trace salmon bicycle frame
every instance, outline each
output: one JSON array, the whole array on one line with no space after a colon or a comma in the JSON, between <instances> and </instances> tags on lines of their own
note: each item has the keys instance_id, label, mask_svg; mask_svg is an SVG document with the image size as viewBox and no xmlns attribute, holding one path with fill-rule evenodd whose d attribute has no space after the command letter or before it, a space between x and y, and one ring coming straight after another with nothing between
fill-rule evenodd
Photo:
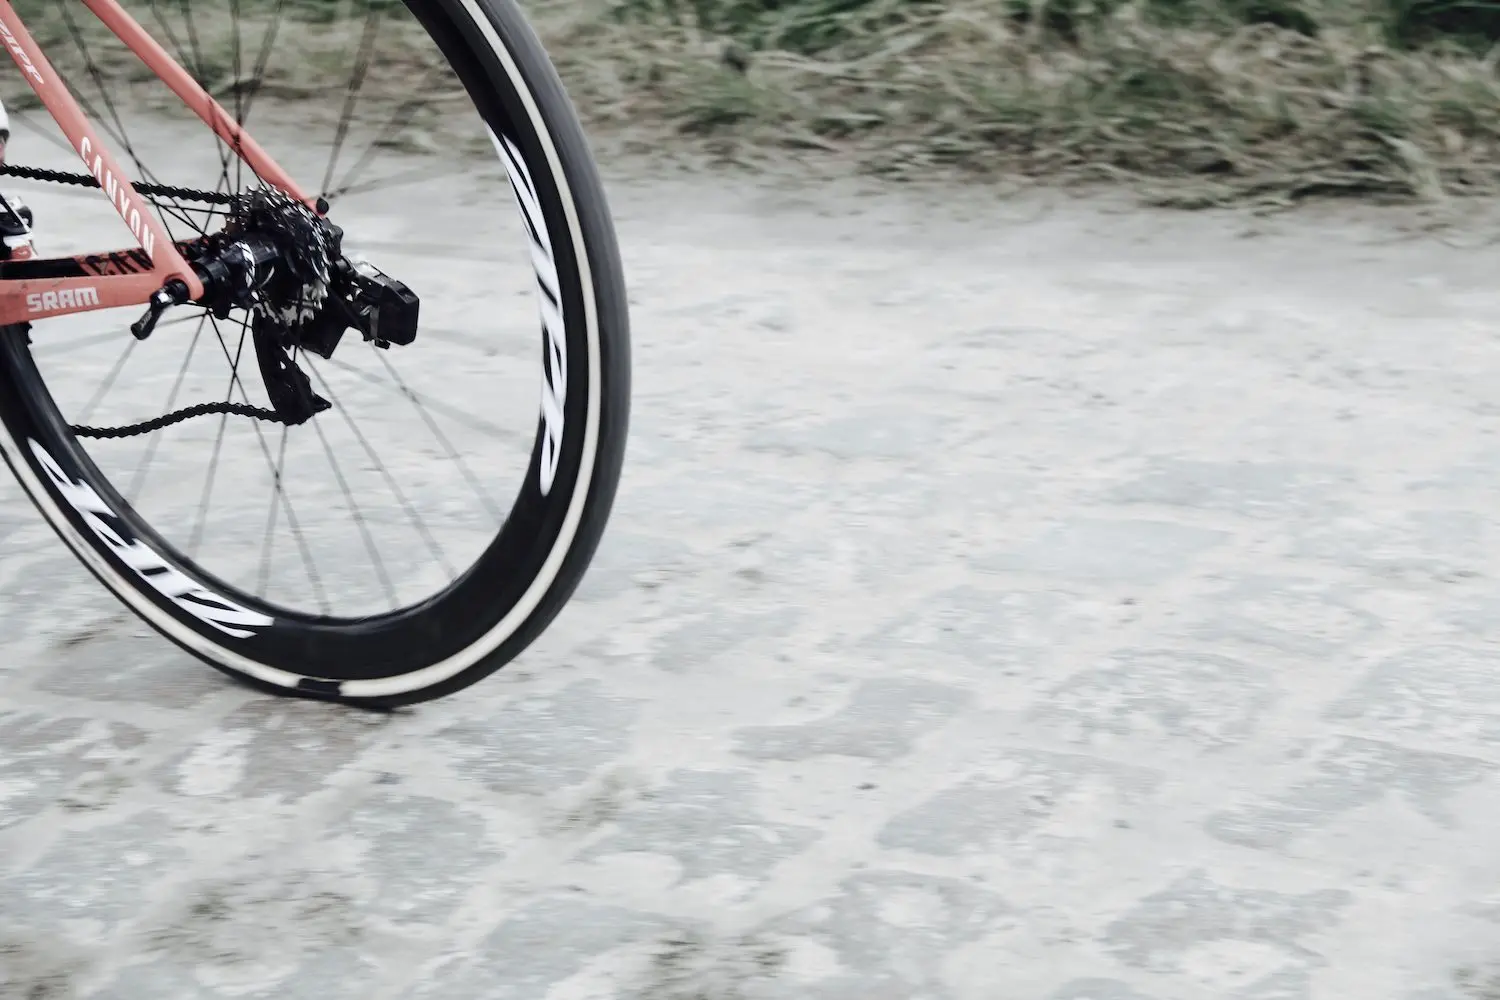
<instances>
[{"instance_id":1,"label":"salmon bicycle frame","mask_svg":"<svg viewBox=\"0 0 1500 1000\"><path fill-rule=\"evenodd\" d=\"M148 207L24 25L9 0L0 0L0 41L135 238L140 249L107 251L68 258L34 259L0 267L0 326L95 310L145 304L174 279L186 285L188 302L204 297L203 283L171 238L163 223ZM319 200L310 198L179 63L114 0L79 0L268 185L321 214Z\"/></svg>"}]
</instances>

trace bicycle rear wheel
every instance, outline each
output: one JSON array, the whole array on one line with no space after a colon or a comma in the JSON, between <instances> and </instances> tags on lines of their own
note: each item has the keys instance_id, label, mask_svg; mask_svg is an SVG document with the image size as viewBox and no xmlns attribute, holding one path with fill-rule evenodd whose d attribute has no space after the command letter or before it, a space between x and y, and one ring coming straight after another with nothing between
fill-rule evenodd
<instances>
[{"instance_id":1,"label":"bicycle rear wheel","mask_svg":"<svg viewBox=\"0 0 1500 1000\"><path fill-rule=\"evenodd\" d=\"M224 671L275 693L393 706L448 695L490 674L527 648L563 607L587 568L610 512L623 460L629 409L629 323L619 256L604 193L576 116L540 44L512 0L366 0L336 5L314 25L306 8L233 2L166 5L142 1L132 11L291 173L326 196L348 247L409 285L422 301L422 322L411 345L377 345L349 332L327 358L303 344L288 351L330 407L295 427L240 416L266 407L254 321L244 310L220 318L195 305L170 313L147 342L135 342L126 328L133 316L95 313L0 331L0 450L30 499L93 574L160 634ZM47 52L95 120L146 180L218 195L206 204L175 194L149 197L180 242L214 232L262 182L194 119L171 118L160 83L131 81L116 51L58 4ZM25 194L36 213L40 253L64 226L69 243L106 247L122 230L76 220L108 208L41 185ZM12 163L28 161L21 124L46 133L31 115L16 113ZM206 401L212 414L165 425L141 423ZM349 60L330 70L339 44Z\"/></svg>"}]
</instances>

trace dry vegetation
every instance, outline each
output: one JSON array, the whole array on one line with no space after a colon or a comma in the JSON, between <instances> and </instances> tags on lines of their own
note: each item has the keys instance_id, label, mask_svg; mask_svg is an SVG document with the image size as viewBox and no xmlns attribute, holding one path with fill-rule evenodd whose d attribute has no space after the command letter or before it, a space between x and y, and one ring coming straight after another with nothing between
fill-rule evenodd
<instances>
[{"instance_id":1,"label":"dry vegetation","mask_svg":"<svg viewBox=\"0 0 1500 1000\"><path fill-rule=\"evenodd\" d=\"M988 176L1024 176L1056 183L1126 179L1165 203L1194 207L1234 201L1276 205L1325 194L1432 198L1500 190L1500 0L524 0L577 103L594 130L615 127L698 145L745 161L793 151L851 159L865 169L898 177L949 171ZM215 74L232 79L225 38L212 19L230 0L192 0ZM320 30L288 31L278 45L306 47L300 77L274 81L290 95L317 82ZM360 0L293 0L302 17L328 25ZM58 24L57 0L26 0L47 24ZM242 0L247 11L272 0Z\"/></svg>"},{"instance_id":2,"label":"dry vegetation","mask_svg":"<svg viewBox=\"0 0 1500 1000\"><path fill-rule=\"evenodd\" d=\"M940 169L990 175L1015 174L1061 182L1124 178L1142 185L1159 201L1190 207L1242 200L1278 205L1313 195L1348 194L1403 197L1495 192L1500 186L1500 2L1393 0L632 0L586 10L572 0L534 8L567 80L591 115L611 122L658 121L742 153L797 147L850 153L871 170L903 176Z\"/></svg>"}]
</instances>

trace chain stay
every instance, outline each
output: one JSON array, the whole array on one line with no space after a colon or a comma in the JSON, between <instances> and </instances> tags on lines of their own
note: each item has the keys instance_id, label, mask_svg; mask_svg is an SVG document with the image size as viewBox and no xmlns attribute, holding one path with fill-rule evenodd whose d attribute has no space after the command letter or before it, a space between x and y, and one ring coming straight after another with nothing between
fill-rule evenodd
<instances>
[{"instance_id":1,"label":"chain stay","mask_svg":"<svg viewBox=\"0 0 1500 1000\"><path fill-rule=\"evenodd\" d=\"M206 402L182 408L152 419L129 425L113 427L70 426L70 430L77 438L116 439L147 434L196 417L217 414L241 416L279 424L287 422L273 410L248 404L225 402ZM32 180L99 189L101 185L93 175L12 164L0 165L0 175ZM148 183L137 183L132 186L142 196L163 197L219 205L235 205L238 196L227 193Z\"/></svg>"}]
</instances>

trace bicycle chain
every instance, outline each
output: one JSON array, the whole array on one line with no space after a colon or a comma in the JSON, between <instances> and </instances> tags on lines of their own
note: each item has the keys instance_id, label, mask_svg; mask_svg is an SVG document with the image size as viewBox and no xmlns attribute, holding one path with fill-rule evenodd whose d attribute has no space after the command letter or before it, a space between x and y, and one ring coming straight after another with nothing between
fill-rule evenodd
<instances>
[{"instance_id":1,"label":"bicycle chain","mask_svg":"<svg viewBox=\"0 0 1500 1000\"><path fill-rule=\"evenodd\" d=\"M216 414L243 416L279 424L288 423L272 410L247 404L227 402L206 402L182 408L159 417L133 424L116 427L94 427L78 425L69 426L69 430L77 437L99 439L117 439L149 433L195 417Z\"/></svg>"},{"instance_id":2,"label":"bicycle chain","mask_svg":"<svg viewBox=\"0 0 1500 1000\"><path fill-rule=\"evenodd\" d=\"M19 165L5 164L0 166L0 175L61 184L97 188L103 187L96 178L89 174L62 171ZM237 196L226 192L201 190L149 183L133 183L133 189L142 196L157 196L222 205L231 205L235 203Z\"/></svg>"},{"instance_id":3,"label":"bicycle chain","mask_svg":"<svg viewBox=\"0 0 1500 1000\"><path fill-rule=\"evenodd\" d=\"M227 402L206 402L182 408L152 419L129 425L113 427L70 426L69 430L79 438L116 439L150 433L196 417L216 414L241 416L276 423L287 423L273 410L246 404ZM93 175L3 163L0 167L0 175L52 183L101 189L101 183ZM237 199L233 194L148 183L132 184L136 192L144 196L158 196L221 205L233 205Z\"/></svg>"}]
</instances>

